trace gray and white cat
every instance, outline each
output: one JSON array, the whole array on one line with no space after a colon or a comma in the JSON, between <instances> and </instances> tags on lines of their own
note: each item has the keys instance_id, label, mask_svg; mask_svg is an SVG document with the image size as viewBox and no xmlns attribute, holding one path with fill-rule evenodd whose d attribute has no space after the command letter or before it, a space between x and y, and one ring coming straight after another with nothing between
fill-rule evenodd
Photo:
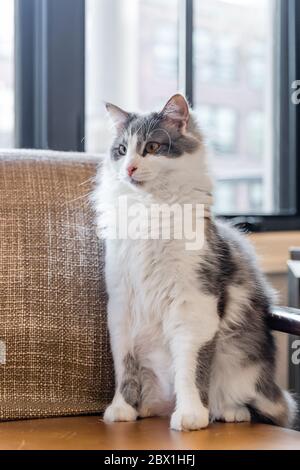
<instances>
[{"instance_id":1,"label":"gray and white cat","mask_svg":"<svg viewBox=\"0 0 300 470\"><path fill-rule=\"evenodd\" d=\"M114 123L116 133L112 147L99 172L94 198L100 229L115 223L106 207L117 206L120 196L128 196L129 204L140 203L148 207L152 204L204 204L205 241L202 249L187 251L185 240L175 239L106 239L106 280L109 297L108 310L108 321L115 368L116 390L112 404L107 408L104 417L106 422L127 421L158 415L171 415L171 428L177 430L195 430L207 427L210 420L222 420L228 422L250 421L252 416L281 426L291 426L297 409L292 397L277 386L274 380L275 368L275 344L267 323L272 297L271 290L257 266L254 252L245 237L227 224L216 221L210 213L212 185L206 162L206 153L201 133L184 97L178 94L170 99L162 111L144 115L128 113L111 104L107 104L107 109Z\"/></svg>"}]
</instances>

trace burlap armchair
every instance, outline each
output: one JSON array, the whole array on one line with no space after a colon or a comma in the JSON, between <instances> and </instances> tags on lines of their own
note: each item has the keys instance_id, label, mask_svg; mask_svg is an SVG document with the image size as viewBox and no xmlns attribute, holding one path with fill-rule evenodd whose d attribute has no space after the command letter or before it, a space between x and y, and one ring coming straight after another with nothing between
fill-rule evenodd
<instances>
[{"instance_id":1,"label":"burlap armchair","mask_svg":"<svg viewBox=\"0 0 300 470\"><path fill-rule=\"evenodd\" d=\"M113 395L113 368L106 325L106 295L103 274L103 246L96 237L93 213L89 198L97 165L97 158L89 155L34 151L0 152L0 281L1 285L0 306L0 421L0 449L80 449L121 448L125 449L268 448L300 448L300 433L270 426L241 424L231 425L217 424L204 431L185 434L169 432L167 420L150 419L133 423L121 423L108 426L101 421L101 414ZM279 327L274 311L273 326ZM49 418L40 421L32 418ZM86 418L79 415L94 415Z\"/></svg>"},{"instance_id":2,"label":"burlap armchair","mask_svg":"<svg viewBox=\"0 0 300 470\"><path fill-rule=\"evenodd\" d=\"M103 248L96 237L89 197L96 168L96 161L91 157L79 155L21 151L0 155L0 250L0 279L1 285L0 308L0 340L6 345L6 363L0 366L0 419L7 420L14 419L101 412L110 400L113 390L113 373L106 324L106 297L103 276Z\"/></svg>"}]
</instances>

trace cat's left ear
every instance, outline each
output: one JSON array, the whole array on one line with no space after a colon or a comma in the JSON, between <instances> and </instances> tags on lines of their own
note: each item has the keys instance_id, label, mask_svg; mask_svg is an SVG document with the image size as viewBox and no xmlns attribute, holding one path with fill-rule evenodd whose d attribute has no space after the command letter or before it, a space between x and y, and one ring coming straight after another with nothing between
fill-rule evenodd
<instances>
[{"instance_id":1,"label":"cat's left ear","mask_svg":"<svg viewBox=\"0 0 300 470\"><path fill-rule=\"evenodd\" d=\"M110 103L105 103L105 106L108 113L117 131L121 131L126 127L126 123L127 123L130 116L130 114L125 111L117 106Z\"/></svg>"},{"instance_id":2,"label":"cat's left ear","mask_svg":"<svg viewBox=\"0 0 300 470\"><path fill-rule=\"evenodd\" d=\"M183 95L179 94L175 94L177 95L172 96L163 109L162 114L168 122L172 125L176 126L181 132L185 131L189 121L190 115L189 105Z\"/></svg>"}]
</instances>

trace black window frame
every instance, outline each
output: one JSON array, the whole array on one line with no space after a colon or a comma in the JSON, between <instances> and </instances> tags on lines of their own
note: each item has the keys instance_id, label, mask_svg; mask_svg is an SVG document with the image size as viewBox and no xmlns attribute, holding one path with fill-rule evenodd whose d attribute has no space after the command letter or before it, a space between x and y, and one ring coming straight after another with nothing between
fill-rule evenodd
<instances>
[{"instance_id":1,"label":"black window frame","mask_svg":"<svg viewBox=\"0 0 300 470\"><path fill-rule=\"evenodd\" d=\"M85 92L85 0L15 0L15 97L15 133L16 147L25 148L84 152Z\"/></svg>"},{"instance_id":2,"label":"black window frame","mask_svg":"<svg viewBox=\"0 0 300 470\"><path fill-rule=\"evenodd\" d=\"M85 148L84 142L85 130L85 0L16 0L16 146L22 147L84 152ZM280 87L277 91L280 100L280 112L273 124L279 139L277 156L277 173L273 176L278 182L278 204L281 209L280 213L271 215L255 214L240 214L220 215L221 218L232 219L234 224L241 226L251 231L279 231L300 229L300 105L294 105L291 100L292 82L300 78L300 2L296 0L276 0L278 4L278 26L280 30L280 39L277 68L280 75ZM194 0L181 0L180 65L179 69L180 79L189 102L194 104Z\"/></svg>"}]
</instances>

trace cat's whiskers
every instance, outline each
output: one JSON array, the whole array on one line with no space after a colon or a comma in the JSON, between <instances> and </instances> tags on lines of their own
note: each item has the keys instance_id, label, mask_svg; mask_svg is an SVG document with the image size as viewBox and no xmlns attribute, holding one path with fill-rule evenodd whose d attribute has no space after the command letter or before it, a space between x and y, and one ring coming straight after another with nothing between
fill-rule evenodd
<instances>
[{"instance_id":1,"label":"cat's whiskers","mask_svg":"<svg viewBox=\"0 0 300 470\"><path fill-rule=\"evenodd\" d=\"M67 201L67 204L71 204L79 200L81 200L88 197L90 194L90 192L85 194L81 196L79 196L79 197L69 201Z\"/></svg>"},{"instance_id":2,"label":"cat's whiskers","mask_svg":"<svg viewBox=\"0 0 300 470\"><path fill-rule=\"evenodd\" d=\"M148 140L149 135L151 135L153 131L153 127L154 129L156 125L159 121L159 118L152 117L150 121L148 126L148 130L146 136L146 140Z\"/></svg>"},{"instance_id":3,"label":"cat's whiskers","mask_svg":"<svg viewBox=\"0 0 300 470\"><path fill-rule=\"evenodd\" d=\"M88 183L93 183L95 181L95 177L91 177L89 178L83 182L78 185L80 187Z\"/></svg>"}]
</instances>

